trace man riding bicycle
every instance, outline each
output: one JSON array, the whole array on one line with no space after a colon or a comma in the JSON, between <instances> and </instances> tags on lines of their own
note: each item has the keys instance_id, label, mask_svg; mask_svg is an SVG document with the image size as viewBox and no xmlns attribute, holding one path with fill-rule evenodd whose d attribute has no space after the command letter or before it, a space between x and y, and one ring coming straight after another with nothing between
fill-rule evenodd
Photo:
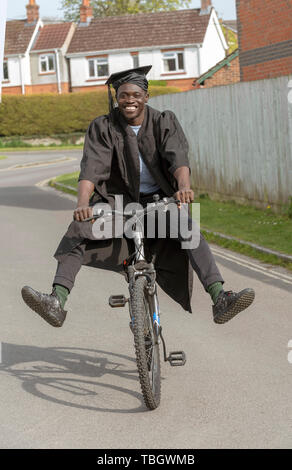
<instances>
[{"instance_id":1,"label":"man riding bicycle","mask_svg":"<svg viewBox=\"0 0 292 470\"><path fill-rule=\"evenodd\" d=\"M79 179L77 207L74 211L74 219L60 243L55 254L58 264L51 294L45 294L26 286L22 288L22 296L27 305L53 326L61 327L66 317L65 303L74 284L76 276L82 265L104 268L119 272L123 272L123 262L131 251L129 240L125 238L105 240L96 240L92 233L92 222L83 220L92 218L94 205L99 202L106 202L113 206L115 195L122 195L124 204L138 202L143 206L153 201L153 194L159 194L161 198L173 196L183 204L190 204L195 198L190 182L190 166L188 158L188 144L183 131L174 113L170 111L159 112L147 105L149 97L147 75L152 66L147 66L112 74L107 81L109 94L110 110L109 114L98 117L90 124L86 135ZM157 273L157 281L163 290L186 310L191 311L192 277L195 271L206 292L210 294L213 304L213 318L216 323L225 323L252 303L255 295L254 290L249 288L236 293L232 291L224 291L223 286L224 282L210 249L201 233L197 248L181 249L180 239L154 240L150 247L155 256L155 266ZM114 106L110 85L115 89L117 106Z\"/></svg>"}]
</instances>

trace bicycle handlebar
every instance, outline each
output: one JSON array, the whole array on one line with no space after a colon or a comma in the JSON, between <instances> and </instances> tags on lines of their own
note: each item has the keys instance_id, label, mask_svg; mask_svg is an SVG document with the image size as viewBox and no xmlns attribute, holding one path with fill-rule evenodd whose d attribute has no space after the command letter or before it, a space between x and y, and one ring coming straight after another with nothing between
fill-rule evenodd
<instances>
[{"instance_id":1,"label":"bicycle handlebar","mask_svg":"<svg viewBox=\"0 0 292 470\"><path fill-rule=\"evenodd\" d=\"M161 207L164 207L171 203L180 204L181 202L173 197L166 197L162 199L157 199L157 195L153 195L153 202L149 203L146 207L140 210L134 210L129 213L113 210L106 212L99 208L97 213L93 213L92 217L84 219L83 222L90 221L109 215L116 214L116 215L125 216L129 218L134 217L138 219L142 216L151 211L156 210ZM149 209L149 204L151 205Z\"/></svg>"}]
</instances>

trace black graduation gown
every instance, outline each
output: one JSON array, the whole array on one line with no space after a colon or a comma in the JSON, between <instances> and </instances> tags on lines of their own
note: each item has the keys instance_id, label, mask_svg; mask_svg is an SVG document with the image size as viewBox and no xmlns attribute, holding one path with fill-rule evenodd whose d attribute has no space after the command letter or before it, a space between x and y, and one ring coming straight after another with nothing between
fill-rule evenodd
<instances>
[{"instance_id":1,"label":"black graduation gown","mask_svg":"<svg viewBox=\"0 0 292 470\"><path fill-rule=\"evenodd\" d=\"M139 151L150 172L165 194L170 197L177 191L177 182L173 175L174 171L181 166L186 166L190 168L188 157L188 144L183 131L174 113L170 111L159 112L147 105L145 109L145 116L137 137L117 109L113 110L110 114L98 117L90 124L85 137L84 149L79 180L89 180L95 184L94 193L90 200L90 206L100 201L107 202L113 207L114 203L113 194L123 194L124 206L130 202L139 202L140 169L139 156ZM168 238L151 240L151 252L155 255L154 260L157 276L157 282L163 290L186 310L191 313L191 301L193 281L193 271L186 250L181 249L180 242ZM79 244L85 243L84 265L115 271L124 274L123 260L129 256L130 244L125 238L113 238L106 240L96 240L93 235L91 222L81 222L73 221L61 241L54 255L57 260L61 262L68 253Z\"/></svg>"}]
</instances>

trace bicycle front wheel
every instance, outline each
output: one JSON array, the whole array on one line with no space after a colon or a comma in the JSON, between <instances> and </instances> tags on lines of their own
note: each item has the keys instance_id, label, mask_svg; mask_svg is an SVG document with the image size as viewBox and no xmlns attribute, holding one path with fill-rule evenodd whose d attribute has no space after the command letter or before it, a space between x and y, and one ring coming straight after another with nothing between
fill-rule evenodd
<instances>
[{"instance_id":1,"label":"bicycle front wheel","mask_svg":"<svg viewBox=\"0 0 292 470\"><path fill-rule=\"evenodd\" d=\"M148 282L145 277L141 276L136 280L130 293L132 326L134 337L134 343L140 383L145 403L148 408L152 410L158 407L160 402L161 388L160 359L158 338L153 326L151 303L149 297L146 287Z\"/></svg>"}]
</instances>

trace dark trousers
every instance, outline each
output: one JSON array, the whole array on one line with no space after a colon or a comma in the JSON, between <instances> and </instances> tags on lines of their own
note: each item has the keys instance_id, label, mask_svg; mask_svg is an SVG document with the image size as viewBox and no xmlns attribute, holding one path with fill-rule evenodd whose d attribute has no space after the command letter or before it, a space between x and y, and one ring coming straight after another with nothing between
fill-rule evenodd
<instances>
[{"instance_id":1,"label":"dark trousers","mask_svg":"<svg viewBox=\"0 0 292 470\"><path fill-rule=\"evenodd\" d=\"M224 283L223 279L215 262L214 257L203 235L200 232L200 238L198 246L195 248L187 249L187 253L189 257L192 267L196 273L206 292L209 286L213 283L218 281ZM59 284L65 286L69 291L73 288L76 276L81 268L85 249L86 247L86 241L73 249L65 258L62 262L58 262L57 271L52 284ZM148 202L153 202L153 195L149 195L145 196L141 195L140 202L144 208ZM177 239L180 241L184 240L179 233ZM168 223L167 231L169 231L169 225ZM192 222L190 218L188 222Z\"/></svg>"}]
</instances>

